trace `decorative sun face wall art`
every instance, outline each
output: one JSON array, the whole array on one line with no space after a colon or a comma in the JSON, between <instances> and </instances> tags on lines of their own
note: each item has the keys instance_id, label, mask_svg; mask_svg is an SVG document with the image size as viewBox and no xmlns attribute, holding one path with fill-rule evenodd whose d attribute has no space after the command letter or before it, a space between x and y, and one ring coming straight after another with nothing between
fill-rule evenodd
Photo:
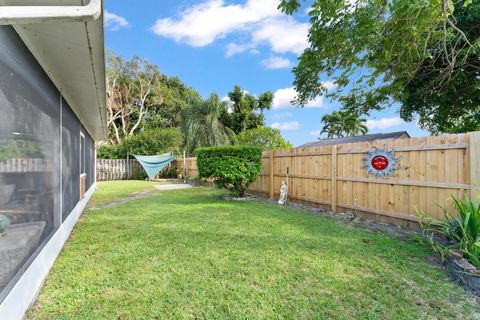
<instances>
[{"instance_id":1,"label":"decorative sun face wall art","mask_svg":"<svg viewBox=\"0 0 480 320\"><path fill-rule=\"evenodd\" d=\"M388 178L390 176L397 176L393 171L401 168L397 165L401 157L395 158L395 148L390 151L387 150L385 145L383 149L381 149L373 146L373 150L369 152L367 157L363 158L364 164L363 168L367 168L368 174L374 175L378 177Z\"/></svg>"}]
</instances>

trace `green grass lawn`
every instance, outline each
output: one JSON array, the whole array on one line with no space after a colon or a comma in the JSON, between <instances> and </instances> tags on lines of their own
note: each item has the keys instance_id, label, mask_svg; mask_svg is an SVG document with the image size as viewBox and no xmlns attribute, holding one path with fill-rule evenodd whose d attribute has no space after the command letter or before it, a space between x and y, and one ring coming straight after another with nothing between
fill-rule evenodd
<instances>
[{"instance_id":1,"label":"green grass lawn","mask_svg":"<svg viewBox=\"0 0 480 320\"><path fill-rule=\"evenodd\" d=\"M114 200L120 198L127 196L135 192L139 192L152 189L156 185L162 184L163 183L146 181L130 180L132 181L120 181L98 182L96 191L89 203L90 206L95 206L104 204Z\"/></svg>"},{"instance_id":2,"label":"green grass lawn","mask_svg":"<svg viewBox=\"0 0 480 320\"><path fill-rule=\"evenodd\" d=\"M43 288L34 307L28 314L29 319L332 319L467 319L480 317L478 302L453 283L442 269L428 262L429 251L415 242L399 242L379 233L354 228L333 220L260 202L229 202L220 199L218 191L207 187L183 190L157 192L153 197L135 200L113 207L86 212L56 263ZM117 196L152 186L145 183L100 183L96 201Z\"/></svg>"}]
</instances>

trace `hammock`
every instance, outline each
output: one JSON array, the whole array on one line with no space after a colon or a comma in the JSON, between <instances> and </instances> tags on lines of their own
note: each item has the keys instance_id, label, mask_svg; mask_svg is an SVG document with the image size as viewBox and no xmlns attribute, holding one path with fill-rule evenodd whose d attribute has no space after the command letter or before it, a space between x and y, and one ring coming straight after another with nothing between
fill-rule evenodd
<instances>
[{"instance_id":1,"label":"hammock","mask_svg":"<svg viewBox=\"0 0 480 320\"><path fill-rule=\"evenodd\" d=\"M142 166L151 180L154 179L157 174L164 168L172 162L176 158L170 153L165 154L152 156L147 156L133 155L139 162Z\"/></svg>"}]
</instances>

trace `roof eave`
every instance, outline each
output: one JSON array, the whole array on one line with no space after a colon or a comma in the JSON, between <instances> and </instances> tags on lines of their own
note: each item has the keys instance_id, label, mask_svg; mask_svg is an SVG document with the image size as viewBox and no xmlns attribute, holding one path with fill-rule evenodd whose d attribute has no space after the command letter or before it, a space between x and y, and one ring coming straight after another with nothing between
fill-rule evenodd
<instances>
[{"instance_id":1,"label":"roof eave","mask_svg":"<svg viewBox=\"0 0 480 320\"><path fill-rule=\"evenodd\" d=\"M61 93L71 108L80 120L85 128L95 140L105 140L107 136L106 95L105 60L103 6L102 11L98 19L91 21L75 22L56 21L31 24L16 24L12 25L44 70ZM0 0L0 3L7 3L10 1ZM82 4L82 0L77 0L78 4ZM49 0L51 4L55 0Z\"/></svg>"}]
</instances>

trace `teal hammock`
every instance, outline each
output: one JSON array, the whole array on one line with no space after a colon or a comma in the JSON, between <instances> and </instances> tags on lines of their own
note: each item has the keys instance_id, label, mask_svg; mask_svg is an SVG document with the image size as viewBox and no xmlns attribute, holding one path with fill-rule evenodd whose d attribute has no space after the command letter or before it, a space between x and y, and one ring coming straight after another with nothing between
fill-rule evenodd
<instances>
[{"instance_id":1,"label":"teal hammock","mask_svg":"<svg viewBox=\"0 0 480 320\"><path fill-rule=\"evenodd\" d=\"M174 160L176 158L170 152L165 154L152 156L147 156L133 155L139 162L142 166L151 180L154 179L157 174Z\"/></svg>"}]
</instances>

